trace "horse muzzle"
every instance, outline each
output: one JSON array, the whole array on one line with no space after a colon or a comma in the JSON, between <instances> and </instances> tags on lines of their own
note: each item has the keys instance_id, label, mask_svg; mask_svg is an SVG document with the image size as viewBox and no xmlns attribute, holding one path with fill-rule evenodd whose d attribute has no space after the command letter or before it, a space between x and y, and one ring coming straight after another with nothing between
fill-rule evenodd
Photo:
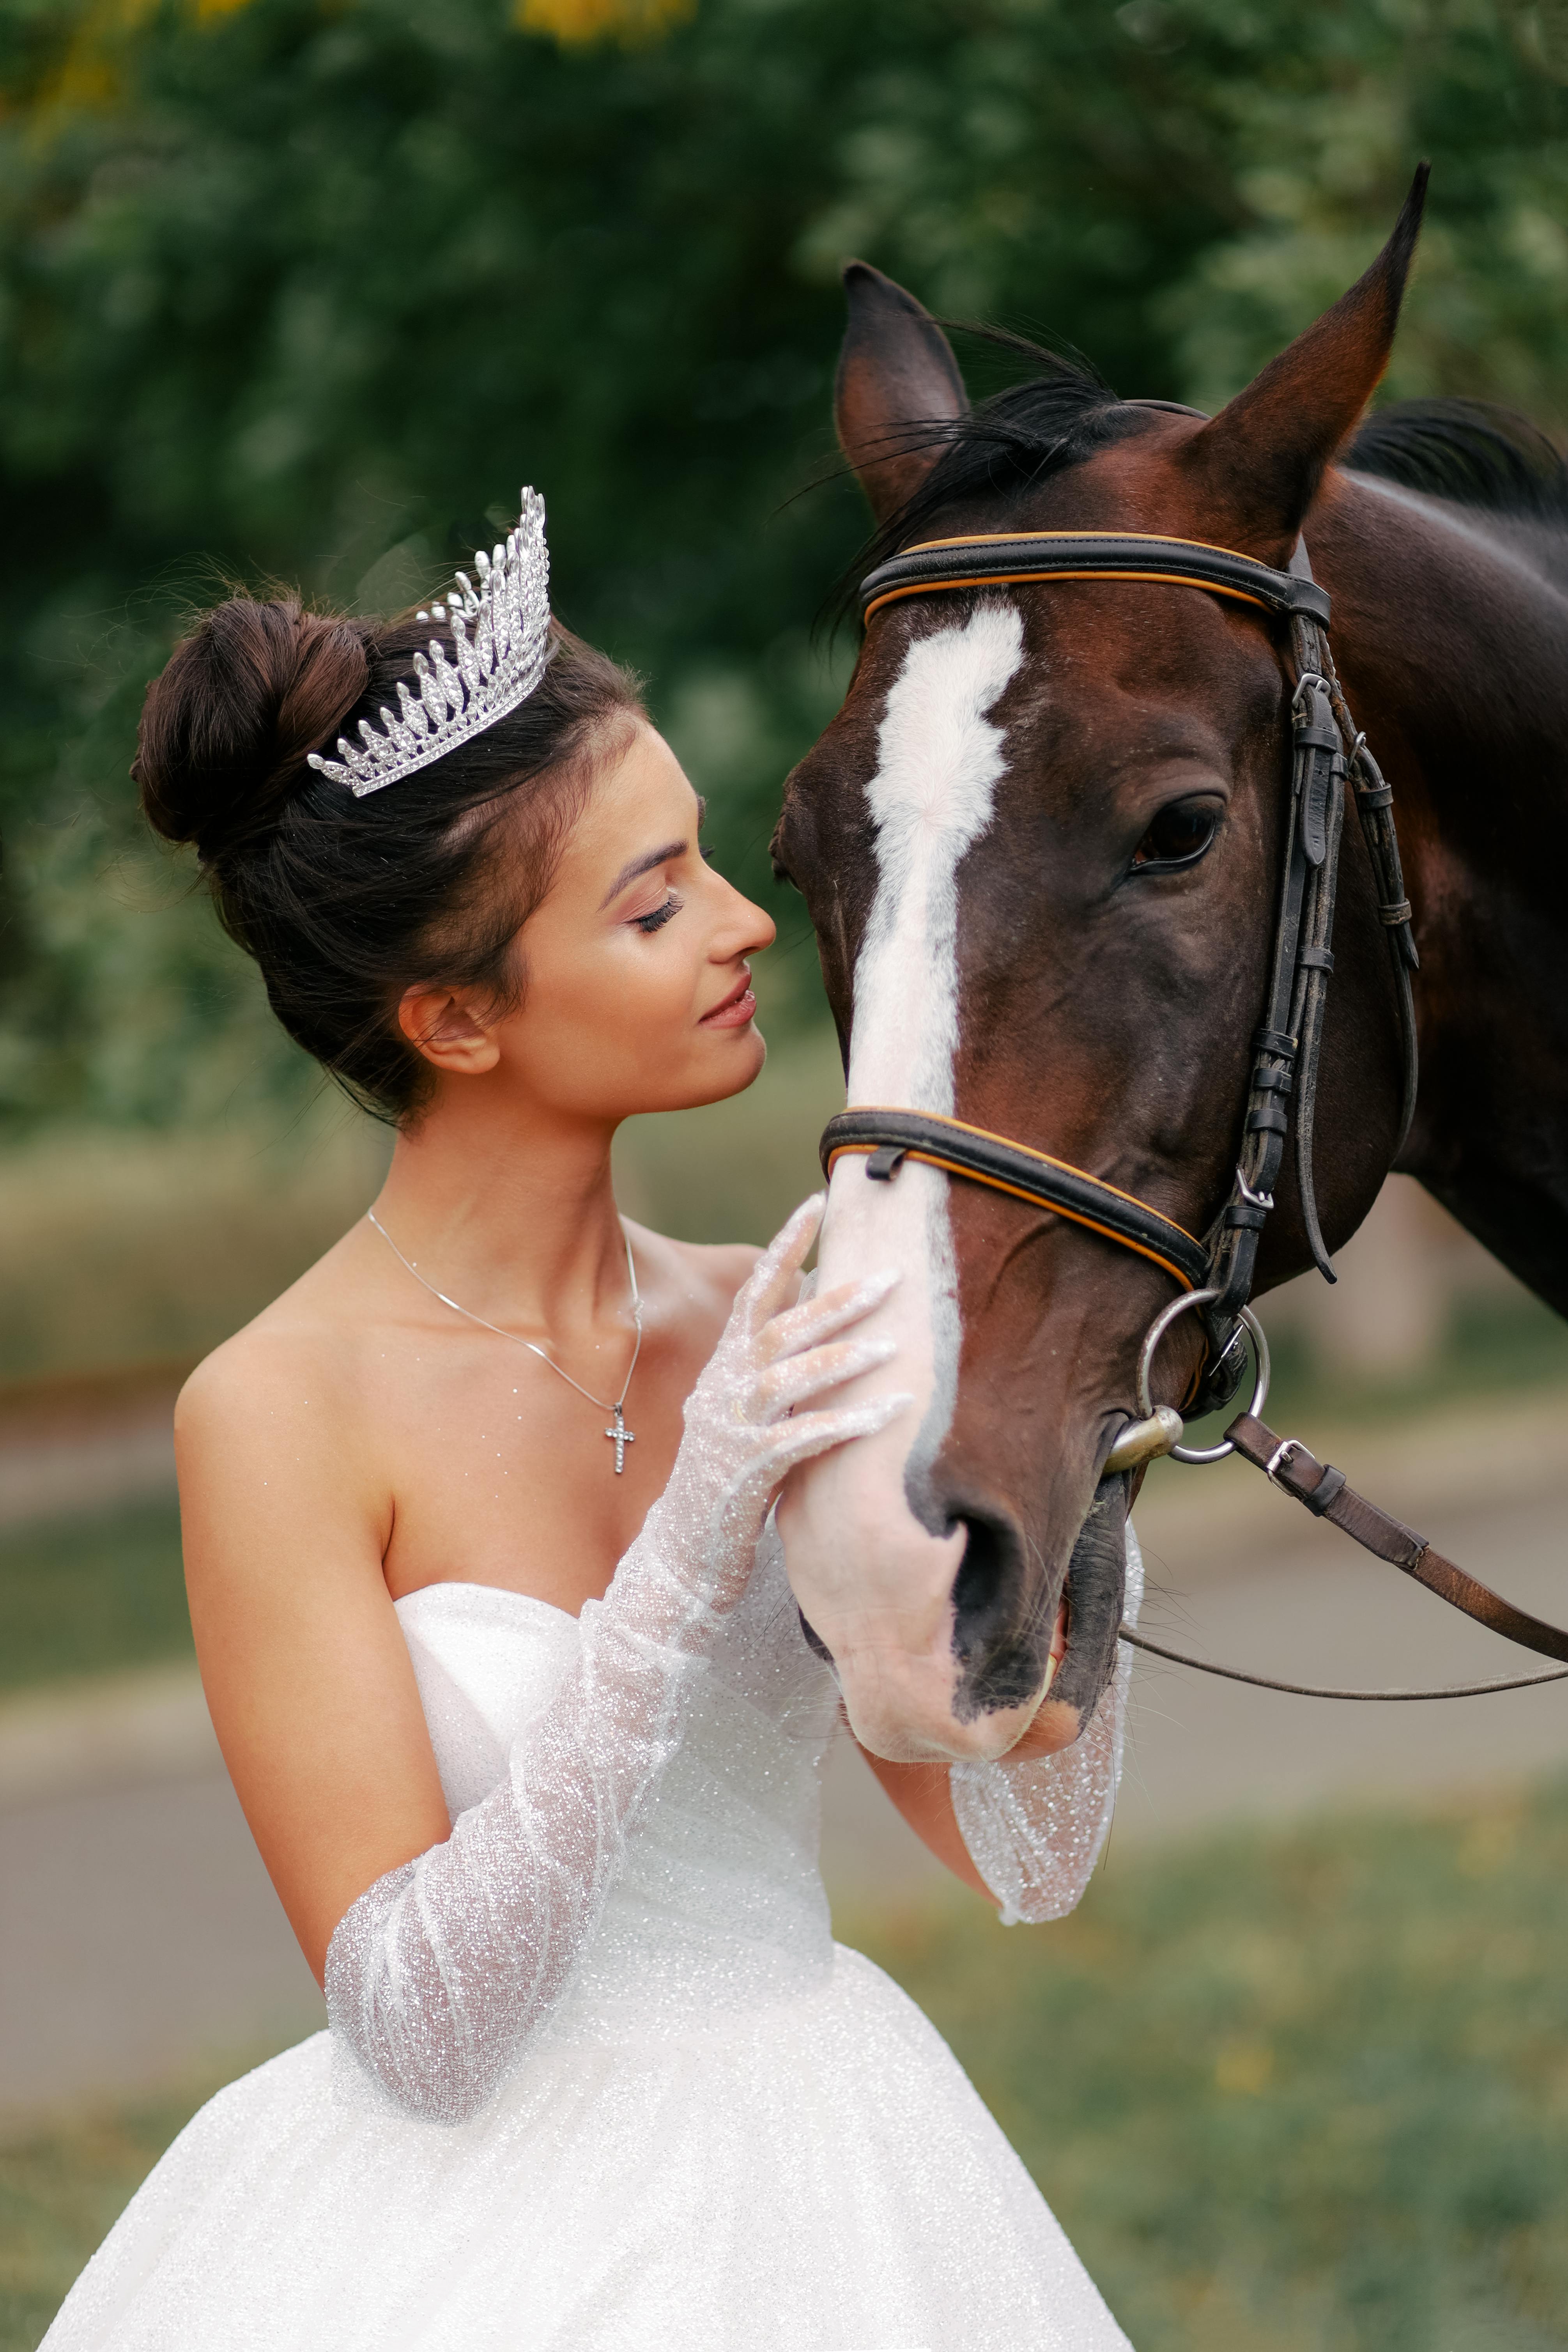
<instances>
[{"instance_id":1,"label":"horse muzzle","mask_svg":"<svg viewBox=\"0 0 1568 2352\"><path fill-rule=\"evenodd\" d=\"M842 1461L831 1457L796 1475L779 1506L779 1526L791 1584L810 1641L833 1664L851 1727L862 1746L890 1761L982 1761L1006 1754L1032 1722L1050 1671L1049 1640L1017 1639L1008 1621L1024 1550L1009 1516L996 1508L956 1514L935 1534L915 1517L904 1492L902 1450L866 1461L873 1439Z\"/></svg>"}]
</instances>

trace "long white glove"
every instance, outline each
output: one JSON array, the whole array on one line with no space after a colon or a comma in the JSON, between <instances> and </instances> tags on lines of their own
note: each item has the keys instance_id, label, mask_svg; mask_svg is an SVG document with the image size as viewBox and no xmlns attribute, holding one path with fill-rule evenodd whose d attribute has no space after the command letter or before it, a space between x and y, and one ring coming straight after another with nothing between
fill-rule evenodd
<instances>
[{"instance_id":1,"label":"long white glove","mask_svg":"<svg viewBox=\"0 0 1568 2352\"><path fill-rule=\"evenodd\" d=\"M542 1717L516 1741L502 1785L460 1817L446 1841L371 1885L338 1924L327 1955L326 1992L332 2032L402 2108L434 2122L462 2122L485 2105L560 1993L620 1866L628 1832L679 1743L690 1695L725 1615L745 1591L771 1492L794 1464L884 1425L912 1401L899 1396L791 1416L792 1409L889 1359L890 1339L836 1339L885 1297L896 1276L877 1277L779 1311L821 1221L821 1196L798 1210L740 1291L717 1349L685 1404L685 1431L668 1486L616 1570L603 1600L583 1606L577 1661Z\"/></svg>"},{"instance_id":2,"label":"long white glove","mask_svg":"<svg viewBox=\"0 0 1568 2352\"><path fill-rule=\"evenodd\" d=\"M1071 1746L1052 1755L952 1766L949 1777L954 1812L972 1860L999 1903L1002 1924L1038 1923L1064 1916L1077 1906L1087 1886L1108 1835L1122 1770L1126 1703L1132 1667L1131 1648L1119 1643L1117 1663L1087 1727ZM1144 1573L1140 1550L1130 1523L1125 1528L1126 1566L1124 1615L1135 1627L1143 1593Z\"/></svg>"}]
</instances>

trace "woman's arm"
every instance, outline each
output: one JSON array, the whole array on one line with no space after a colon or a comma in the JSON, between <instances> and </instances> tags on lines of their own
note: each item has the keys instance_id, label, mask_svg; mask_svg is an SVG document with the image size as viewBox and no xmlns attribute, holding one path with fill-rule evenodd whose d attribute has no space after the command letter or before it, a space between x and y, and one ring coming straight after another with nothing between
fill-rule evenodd
<instances>
[{"instance_id":1,"label":"woman's arm","mask_svg":"<svg viewBox=\"0 0 1568 2352\"><path fill-rule=\"evenodd\" d=\"M209 1358L188 1382L176 1409L175 1429L187 1590L204 1686L221 1748L254 1837L301 1948L319 1983L335 1924L363 1888L447 1835L450 1824L410 1658L382 1571L392 1513L371 1449L352 1423L353 1364L339 1360L329 1339L260 1328L245 1332Z\"/></svg>"},{"instance_id":2,"label":"woman's arm","mask_svg":"<svg viewBox=\"0 0 1568 2352\"><path fill-rule=\"evenodd\" d=\"M894 1763L860 1748L861 1753L898 1811L939 1861L968 1887L991 1901L996 1900L971 1858L957 1822L951 1797L948 1765L937 1763Z\"/></svg>"}]
</instances>

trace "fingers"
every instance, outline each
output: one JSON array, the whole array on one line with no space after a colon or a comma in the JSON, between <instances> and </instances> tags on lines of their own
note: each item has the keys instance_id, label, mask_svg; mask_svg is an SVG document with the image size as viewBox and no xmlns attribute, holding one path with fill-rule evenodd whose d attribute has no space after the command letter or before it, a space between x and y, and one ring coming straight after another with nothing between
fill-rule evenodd
<instances>
[{"instance_id":1,"label":"fingers","mask_svg":"<svg viewBox=\"0 0 1568 2352\"><path fill-rule=\"evenodd\" d=\"M902 1279L900 1268L886 1268L859 1282L840 1285L821 1296L807 1299L776 1315L760 1336L760 1349L765 1360L773 1362L800 1353L861 1320L886 1298Z\"/></svg>"},{"instance_id":2,"label":"fingers","mask_svg":"<svg viewBox=\"0 0 1568 2352\"><path fill-rule=\"evenodd\" d=\"M758 1377L752 1401L753 1416L761 1423L771 1422L810 1399L889 1362L897 1352L897 1342L889 1335L828 1344L775 1364Z\"/></svg>"},{"instance_id":3,"label":"fingers","mask_svg":"<svg viewBox=\"0 0 1568 2352\"><path fill-rule=\"evenodd\" d=\"M789 1295L791 1283L816 1239L826 1205L826 1193L816 1193L801 1203L761 1255L736 1300L736 1318L754 1331L773 1316Z\"/></svg>"},{"instance_id":4,"label":"fingers","mask_svg":"<svg viewBox=\"0 0 1568 2352\"><path fill-rule=\"evenodd\" d=\"M873 1435L909 1410L915 1402L911 1392L895 1392L859 1403L796 1417L777 1424L776 1442L769 1450L769 1468L775 1483L799 1463L820 1455L855 1438Z\"/></svg>"}]
</instances>

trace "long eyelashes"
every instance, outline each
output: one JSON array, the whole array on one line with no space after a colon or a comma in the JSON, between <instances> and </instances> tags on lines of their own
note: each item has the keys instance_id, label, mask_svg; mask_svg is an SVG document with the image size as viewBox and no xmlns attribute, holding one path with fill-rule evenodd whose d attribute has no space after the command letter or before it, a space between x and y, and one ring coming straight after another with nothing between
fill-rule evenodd
<instances>
[{"instance_id":1,"label":"long eyelashes","mask_svg":"<svg viewBox=\"0 0 1568 2352\"><path fill-rule=\"evenodd\" d=\"M652 934L659 929L680 911L684 903L677 894L672 891L664 904L646 915L633 919L633 927L647 934Z\"/></svg>"}]
</instances>

